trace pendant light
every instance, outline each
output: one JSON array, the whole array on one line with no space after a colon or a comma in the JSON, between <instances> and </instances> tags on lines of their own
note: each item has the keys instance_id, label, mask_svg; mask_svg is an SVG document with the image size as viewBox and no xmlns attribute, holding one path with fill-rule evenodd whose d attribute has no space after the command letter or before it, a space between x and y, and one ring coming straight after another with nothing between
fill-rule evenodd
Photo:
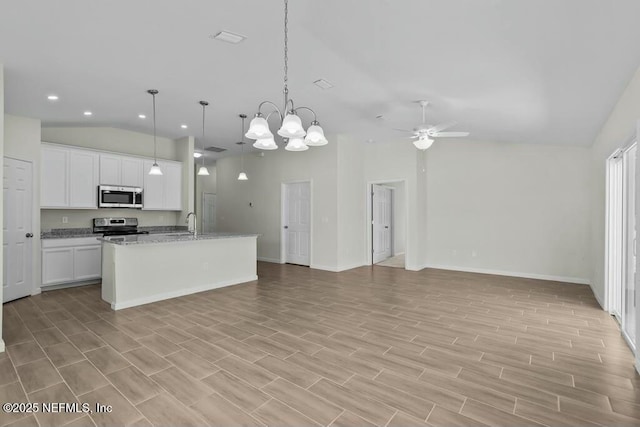
<instances>
[{"instance_id":1,"label":"pendant light","mask_svg":"<svg viewBox=\"0 0 640 427\"><path fill-rule=\"evenodd\" d=\"M240 181L244 181L248 180L248 176L247 175L244 171L244 154L243 154L245 142L244 141L244 136L245 120L247 116L244 114L240 114L239 117L240 117L242 122L241 135L241 140L238 144L242 145L241 146L241 170L238 176L238 180Z\"/></svg>"},{"instance_id":2,"label":"pendant light","mask_svg":"<svg viewBox=\"0 0 640 427\"><path fill-rule=\"evenodd\" d=\"M199 103L202 107L202 138L201 142L202 150L202 164L199 169L197 175L202 176L210 176L208 169L204 166L205 158L204 154L205 148L205 118L205 112L206 106L210 104L206 101L199 101Z\"/></svg>"},{"instance_id":3,"label":"pendant light","mask_svg":"<svg viewBox=\"0 0 640 427\"><path fill-rule=\"evenodd\" d=\"M153 128L154 150L154 162L152 166L149 171L149 175L163 175L162 171L159 166L157 162L157 152L156 129L156 103L155 98L159 90L151 89L146 92L152 95L153 101Z\"/></svg>"},{"instance_id":4,"label":"pendant light","mask_svg":"<svg viewBox=\"0 0 640 427\"><path fill-rule=\"evenodd\" d=\"M305 151L310 146L325 146L328 142L313 110L307 107L295 107L293 100L289 98L288 85L288 0L284 0L284 87L283 91L284 97L284 106L282 110L273 102L265 101L259 104L258 111L250 123L249 128L245 136L256 141L252 146L262 150L274 150L278 148L275 142L273 134L269 128L268 119L273 113L277 113L281 126L276 133L287 142L286 150L293 151ZM310 112L314 116L310 127L305 131L298 113L303 110ZM274 110L264 118L261 110L266 103Z\"/></svg>"}]
</instances>

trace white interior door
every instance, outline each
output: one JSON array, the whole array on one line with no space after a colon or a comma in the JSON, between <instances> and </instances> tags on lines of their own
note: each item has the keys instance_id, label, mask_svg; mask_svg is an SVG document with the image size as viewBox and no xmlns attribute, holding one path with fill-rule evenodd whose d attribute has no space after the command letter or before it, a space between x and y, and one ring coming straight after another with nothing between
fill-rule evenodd
<instances>
[{"instance_id":1,"label":"white interior door","mask_svg":"<svg viewBox=\"0 0 640 427\"><path fill-rule=\"evenodd\" d=\"M625 179L624 192L625 225L624 229L625 261L624 278L622 290L622 328L627 338L633 347L635 347L636 328L636 301L635 297L636 281L636 223L635 219L636 205L636 156L637 148L635 144L624 153L624 161Z\"/></svg>"},{"instance_id":2,"label":"white interior door","mask_svg":"<svg viewBox=\"0 0 640 427\"><path fill-rule=\"evenodd\" d=\"M372 224L373 262L374 264L382 261L392 256L392 228L393 224L392 217L392 190L384 186L374 184L372 190Z\"/></svg>"},{"instance_id":3,"label":"white interior door","mask_svg":"<svg viewBox=\"0 0 640 427\"><path fill-rule=\"evenodd\" d=\"M310 266L310 232L311 228L310 219L310 182L302 182L296 183L285 184L283 211L283 224L284 228L283 233L285 249L285 262L295 264Z\"/></svg>"},{"instance_id":4,"label":"white interior door","mask_svg":"<svg viewBox=\"0 0 640 427\"><path fill-rule=\"evenodd\" d=\"M14 300L31 294L32 288L32 187L32 163L8 158L4 158L3 192L4 196L3 248L4 258L3 281L3 302Z\"/></svg>"},{"instance_id":5,"label":"white interior door","mask_svg":"<svg viewBox=\"0 0 640 427\"><path fill-rule=\"evenodd\" d=\"M202 224L203 232L213 232L215 228L216 217L215 216L215 207L216 195L212 193L203 193L202 206Z\"/></svg>"}]
</instances>

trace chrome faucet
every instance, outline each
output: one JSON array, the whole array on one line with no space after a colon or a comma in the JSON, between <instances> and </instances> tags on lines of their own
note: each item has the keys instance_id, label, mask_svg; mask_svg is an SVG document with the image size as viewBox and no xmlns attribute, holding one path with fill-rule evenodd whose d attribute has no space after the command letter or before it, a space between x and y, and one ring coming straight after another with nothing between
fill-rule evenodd
<instances>
[{"instance_id":1,"label":"chrome faucet","mask_svg":"<svg viewBox=\"0 0 640 427\"><path fill-rule=\"evenodd\" d=\"M195 212L190 212L188 214L187 213L186 222L188 226L188 231L192 232L193 236L196 237L197 237L197 216ZM193 231L189 230L189 220L192 215L194 219L193 224L194 224L193 228Z\"/></svg>"}]
</instances>

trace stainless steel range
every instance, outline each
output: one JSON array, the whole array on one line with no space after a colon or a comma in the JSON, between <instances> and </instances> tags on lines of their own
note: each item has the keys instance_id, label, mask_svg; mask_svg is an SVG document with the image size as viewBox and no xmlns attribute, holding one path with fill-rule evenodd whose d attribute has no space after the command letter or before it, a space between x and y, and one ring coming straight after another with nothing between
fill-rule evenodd
<instances>
[{"instance_id":1,"label":"stainless steel range","mask_svg":"<svg viewBox=\"0 0 640 427\"><path fill-rule=\"evenodd\" d=\"M148 231L138 231L138 218L93 218L93 233L101 233L105 236L129 235L136 234L148 234Z\"/></svg>"}]
</instances>

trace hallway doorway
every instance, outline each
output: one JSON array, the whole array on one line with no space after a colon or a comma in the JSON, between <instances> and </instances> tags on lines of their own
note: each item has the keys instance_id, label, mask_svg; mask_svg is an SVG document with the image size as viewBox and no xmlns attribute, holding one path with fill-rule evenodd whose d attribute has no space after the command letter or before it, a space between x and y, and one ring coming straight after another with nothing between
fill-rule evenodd
<instances>
[{"instance_id":1,"label":"hallway doorway","mask_svg":"<svg viewBox=\"0 0 640 427\"><path fill-rule=\"evenodd\" d=\"M625 148L617 151L607 160L607 244L606 277L606 308L616 319L620 323L623 336L635 353L636 342L636 226L636 178L637 144L635 142Z\"/></svg>"}]
</instances>

